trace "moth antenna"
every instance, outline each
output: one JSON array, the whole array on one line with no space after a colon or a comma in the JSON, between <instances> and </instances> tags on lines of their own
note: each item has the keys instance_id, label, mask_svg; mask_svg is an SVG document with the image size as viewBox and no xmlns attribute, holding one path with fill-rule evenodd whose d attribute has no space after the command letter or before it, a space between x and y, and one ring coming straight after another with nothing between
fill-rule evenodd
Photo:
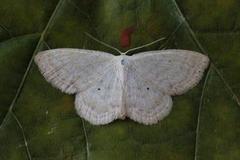
<instances>
[{"instance_id":1,"label":"moth antenna","mask_svg":"<svg viewBox=\"0 0 240 160\"><path fill-rule=\"evenodd\" d=\"M84 32L87 36L99 43L103 45L116 51L122 55L125 55L130 52L136 50L149 46L165 39L165 37L161 38L158 39L146 44L130 49L125 52L123 52L116 48L96 38L90 34L86 32Z\"/></svg>"},{"instance_id":2,"label":"moth antenna","mask_svg":"<svg viewBox=\"0 0 240 160\"><path fill-rule=\"evenodd\" d=\"M165 39L165 37L161 38L160 38L151 42L137 47L130 49L125 52L121 53L125 55L130 52L136 50L149 46L156 43Z\"/></svg>"},{"instance_id":3,"label":"moth antenna","mask_svg":"<svg viewBox=\"0 0 240 160\"><path fill-rule=\"evenodd\" d=\"M100 40L96 38L90 34L86 32L84 32L87 36L99 43L103 45L116 51L121 54L125 54L122 52L118 49Z\"/></svg>"}]
</instances>

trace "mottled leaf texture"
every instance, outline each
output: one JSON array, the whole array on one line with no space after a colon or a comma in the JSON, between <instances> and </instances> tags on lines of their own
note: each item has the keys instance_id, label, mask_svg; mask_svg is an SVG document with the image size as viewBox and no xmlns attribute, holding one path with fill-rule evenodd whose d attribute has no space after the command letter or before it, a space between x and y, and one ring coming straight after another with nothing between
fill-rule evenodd
<instances>
[{"instance_id":1,"label":"mottled leaf texture","mask_svg":"<svg viewBox=\"0 0 240 160\"><path fill-rule=\"evenodd\" d=\"M240 32L240 2L236 0L215 0L211 1L201 0L77 0L53 0L49 1L39 0L1 0L0 9L0 125L0 160L60 160L64 159L111 160L130 160L134 159L145 160L204 160L208 159L219 160L238 160L240 156L240 125L239 121L240 115ZM185 94L173 97L173 105L171 113L159 123L149 126L142 125L130 120L118 120L103 126L94 126L78 116L74 108L74 96L64 94L46 82L33 61L34 55L42 50L58 48L76 48L102 51L118 55L115 51L100 44L85 34L90 34L102 41L123 51L148 43L160 38L165 37L162 42L131 52L131 54L152 50L171 49L185 49L199 52L209 56L211 63L201 82L194 88ZM127 45L121 45L121 36L127 28L134 28L134 32L129 35Z\"/></svg>"}]
</instances>

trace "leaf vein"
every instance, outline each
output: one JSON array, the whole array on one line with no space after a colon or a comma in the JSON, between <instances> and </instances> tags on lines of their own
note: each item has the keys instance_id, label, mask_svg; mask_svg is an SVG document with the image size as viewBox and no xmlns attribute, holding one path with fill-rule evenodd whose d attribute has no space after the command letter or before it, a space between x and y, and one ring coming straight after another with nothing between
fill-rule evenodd
<instances>
[{"instance_id":1,"label":"leaf vein","mask_svg":"<svg viewBox=\"0 0 240 160\"><path fill-rule=\"evenodd\" d=\"M58 4L56 5L55 9L48 22L46 26L41 35L37 45L36 46L36 47L29 62L26 70L21 81L16 93L15 97L14 97L12 102L6 115L2 122L1 126L0 124L0 129L1 127L5 123L7 114L9 114L12 110L15 105L18 98L22 91L22 89L23 87L29 72L31 67L32 67L33 62L34 58L34 56L39 50L39 49L43 42L45 35L49 29L50 25L54 19L59 9L62 5L65 0L59 0Z\"/></svg>"},{"instance_id":2,"label":"leaf vein","mask_svg":"<svg viewBox=\"0 0 240 160\"><path fill-rule=\"evenodd\" d=\"M203 88L201 94L200 102L198 112L197 123L196 130L195 135L196 133L195 145L194 160L197 160L198 150L198 143L199 137L200 123L201 113L204 101L204 96L206 89L207 83L211 72L212 64L211 64L209 68L204 81Z\"/></svg>"},{"instance_id":3,"label":"leaf vein","mask_svg":"<svg viewBox=\"0 0 240 160\"><path fill-rule=\"evenodd\" d=\"M195 43L201 51L202 52L207 55L208 55L206 51L203 47L198 39L195 34L193 30L190 26L188 22L181 11L177 3L176 4L176 0L172 0L173 3L177 11L179 16L180 16L188 30ZM240 106L240 102L237 96L234 92L231 87L225 79L224 77L217 67L212 60L211 62L214 69L217 73L217 74L221 79L228 90L232 95L234 100L235 100L238 106Z\"/></svg>"},{"instance_id":4,"label":"leaf vein","mask_svg":"<svg viewBox=\"0 0 240 160\"><path fill-rule=\"evenodd\" d=\"M174 6L177 11L178 15L183 21L192 38L194 42L197 46L203 53L208 55L206 51L203 47L198 39L195 34L193 30L190 26L190 25L184 16L177 3L176 0L172 0ZM233 96L233 98L236 102L239 107L240 105L239 100L238 98L228 83L220 72L218 68L214 65L214 62L211 62L211 65L213 68L217 73L217 74L223 82L225 86L228 90ZM200 112L202 107L199 108L198 117L196 133L195 146L194 160L196 160L197 159L196 155L198 151L198 136L199 128ZM203 92L202 94L200 104L200 106L204 104L202 102L203 100ZM209 67L208 74L210 69ZM205 79L205 83L206 81L207 79ZM209 76L205 77L207 78Z\"/></svg>"},{"instance_id":5,"label":"leaf vein","mask_svg":"<svg viewBox=\"0 0 240 160\"><path fill-rule=\"evenodd\" d=\"M24 131L23 127L21 123L17 117L14 112L10 111L10 113L11 113L13 117L16 121L21 131L23 137L24 143L25 149L26 147L27 156L29 160L32 160L31 154L29 149L28 144Z\"/></svg>"},{"instance_id":6,"label":"leaf vein","mask_svg":"<svg viewBox=\"0 0 240 160\"><path fill-rule=\"evenodd\" d=\"M83 129L84 135L86 146L86 160L88 160L90 155L89 146L89 144L86 130L85 124L83 119L81 118Z\"/></svg>"}]
</instances>

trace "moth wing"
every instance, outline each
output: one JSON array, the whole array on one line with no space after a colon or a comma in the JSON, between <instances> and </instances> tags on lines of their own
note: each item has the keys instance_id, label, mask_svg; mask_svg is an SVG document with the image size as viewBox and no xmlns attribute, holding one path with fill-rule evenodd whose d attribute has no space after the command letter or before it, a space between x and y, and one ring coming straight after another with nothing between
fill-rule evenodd
<instances>
[{"instance_id":1,"label":"moth wing","mask_svg":"<svg viewBox=\"0 0 240 160\"><path fill-rule=\"evenodd\" d=\"M133 67L130 64L127 70L126 87L125 105L126 107L126 112L127 116L137 122L142 123L147 125L156 123L163 118L168 115L171 110L172 104L172 100L170 96L165 94L156 88L154 85L140 77Z\"/></svg>"},{"instance_id":2,"label":"moth wing","mask_svg":"<svg viewBox=\"0 0 240 160\"><path fill-rule=\"evenodd\" d=\"M90 50L78 49L70 49L64 48L66 49L55 49L43 51L37 54L34 59L45 79L57 88L66 93L72 94L78 92L85 90L102 78L102 75L107 72L109 68L113 65L112 62L114 56L110 54L103 52Z\"/></svg>"},{"instance_id":3,"label":"moth wing","mask_svg":"<svg viewBox=\"0 0 240 160\"><path fill-rule=\"evenodd\" d=\"M121 78L121 74L119 70L120 69L116 63L108 72L104 74L102 79L96 83L86 90L76 95L75 104L76 109L78 114L82 117L89 121L91 123L97 125L106 124L111 122L116 119L125 117L125 111L123 110L122 99L122 92L123 86Z\"/></svg>"},{"instance_id":4,"label":"moth wing","mask_svg":"<svg viewBox=\"0 0 240 160\"><path fill-rule=\"evenodd\" d=\"M169 114L172 106L172 101L170 95L176 95L181 94L185 92L196 85L200 80L202 76L205 69L207 68L209 60L208 57L196 52L187 51L183 50L165 50L163 51L152 51L138 54L130 57L127 65L126 96L126 101L127 115L132 119L141 123L147 124L151 124L156 123L163 118Z\"/></svg>"},{"instance_id":5,"label":"moth wing","mask_svg":"<svg viewBox=\"0 0 240 160\"><path fill-rule=\"evenodd\" d=\"M182 94L197 85L203 75L204 71L208 66L209 61L208 57L204 55L197 52L190 51L184 50L179 50L169 49L171 50L153 51L138 54L132 57L131 62L132 66L134 67L136 72L138 73L140 77L144 78L144 81L147 81L151 83L161 91L166 94L171 95L177 95Z\"/></svg>"}]
</instances>

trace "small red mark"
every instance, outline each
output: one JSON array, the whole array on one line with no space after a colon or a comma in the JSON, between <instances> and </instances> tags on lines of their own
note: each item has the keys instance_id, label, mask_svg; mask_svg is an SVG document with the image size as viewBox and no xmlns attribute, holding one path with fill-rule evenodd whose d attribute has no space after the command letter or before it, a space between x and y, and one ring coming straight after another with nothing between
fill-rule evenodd
<instances>
[{"instance_id":1,"label":"small red mark","mask_svg":"<svg viewBox=\"0 0 240 160\"><path fill-rule=\"evenodd\" d=\"M120 39L120 43L121 47L125 48L130 47L131 43L131 35L135 30L135 29L132 25L131 27L125 28L121 33Z\"/></svg>"}]
</instances>

